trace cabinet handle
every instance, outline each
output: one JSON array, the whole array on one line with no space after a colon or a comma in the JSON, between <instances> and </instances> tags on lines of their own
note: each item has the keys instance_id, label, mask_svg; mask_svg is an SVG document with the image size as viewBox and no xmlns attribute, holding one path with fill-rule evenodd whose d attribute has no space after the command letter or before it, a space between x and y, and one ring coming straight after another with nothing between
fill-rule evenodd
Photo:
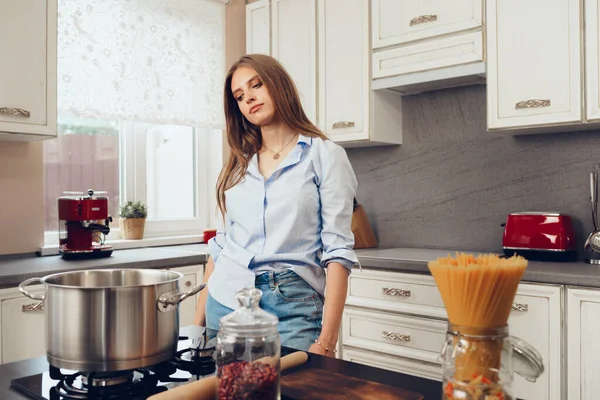
<instances>
[{"instance_id":1,"label":"cabinet handle","mask_svg":"<svg viewBox=\"0 0 600 400\"><path fill-rule=\"evenodd\" d=\"M547 107L551 106L551 102L550 100L540 99L532 99L530 100L526 100L518 102L515 105L515 109L540 108L543 107Z\"/></svg>"},{"instance_id":2,"label":"cabinet handle","mask_svg":"<svg viewBox=\"0 0 600 400\"><path fill-rule=\"evenodd\" d=\"M394 341L410 342L410 335L405 335L399 334L392 332L386 331L382 331L381 336L386 339Z\"/></svg>"},{"instance_id":3,"label":"cabinet handle","mask_svg":"<svg viewBox=\"0 0 600 400\"><path fill-rule=\"evenodd\" d=\"M528 310L528 304L513 303L511 309L514 311L523 312L527 312Z\"/></svg>"},{"instance_id":4,"label":"cabinet handle","mask_svg":"<svg viewBox=\"0 0 600 400\"><path fill-rule=\"evenodd\" d=\"M429 22L437 21L437 15L431 15L427 14L429 15L423 15L413 18L410 22L410 26L412 26L424 23Z\"/></svg>"},{"instance_id":5,"label":"cabinet handle","mask_svg":"<svg viewBox=\"0 0 600 400\"><path fill-rule=\"evenodd\" d=\"M333 124L332 127L334 129L346 128L350 128L355 126L355 123L351 121L341 121Z\"/></svg>"},{"instance_id":6,"label":"cabinet handle","mask_svg":"<svg viewBox=\"0 0 600 400\"><path fill-rule=\"evenodd\" d=\"M392 296L410 297L411 296L411 292L410 290L406 290L394 288L382 288L382 294Z\"/></svg>"},{"instance_id":7,"label":"cabinet handle","mask_svg":"<svg viewBox=\"0 0 600 400\"><path fill-rule=\"evenodd\" d=\"M22 312L26 313L27 312L33 312L44 311L44 302L42 301L43 302L27 304L22 306Z\"/></svg>"},{"instance_id":8,"label":"cabinet handle","mask_svg":"<svg viewBox=\"0 0 600 400\"><path fill-rule=\"evenodd\" d=\"M186 281L185 284L186 287L191 287L192 285L191 281Z\"/></svg>"},{"instance_id":9,"label":"cabinet handle","mask_svg":"<svg viewBox=\"0 0 600 400\"><path fill-rule=\"evenodd\" d=\"M0 114L11 115L11 116L20 117L24 117L29 118L30 116L30 112L26 110L19 108L14 108L0 107Z\"/></svg>"}]
</instances>

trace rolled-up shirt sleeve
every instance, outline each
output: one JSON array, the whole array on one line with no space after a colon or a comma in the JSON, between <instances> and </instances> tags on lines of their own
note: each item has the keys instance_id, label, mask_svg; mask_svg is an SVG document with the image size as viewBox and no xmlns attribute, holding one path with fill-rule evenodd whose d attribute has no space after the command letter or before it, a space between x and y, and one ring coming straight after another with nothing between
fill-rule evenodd
<instances>
[{"instance_id":1,"label":"rolled-up shirt sleeve","mask_svg":"<svg viewBox=\"0 0 600 400\"><path fill-rule=\"evenodd\" d=\"M355 197L357 188L357 182L354 172L344 149L336 146L325 163L319 189L321 201L321 218L322 222L321 239L322 243L321 266L325 267L331 262L338 262L351 271L354 265L358 264L358 259L353 249L354 243L354 237L351 228L353 209L353 201Z\"/></svg>"},{"instance_id":2,"label":"rolled-up shirt sleeve","mask_svg":"<svg viewBox=\"0 0 600 400\"><path fill-rule=\"evenodd\" d=\"M228 218L226 216L225 223L220 215L217 218L217 228L215 237L211 238L208 243L210 254L214 262L216 262L225 244L226 234L226 228L229 224Z\"/></svg>"}]
</instances>

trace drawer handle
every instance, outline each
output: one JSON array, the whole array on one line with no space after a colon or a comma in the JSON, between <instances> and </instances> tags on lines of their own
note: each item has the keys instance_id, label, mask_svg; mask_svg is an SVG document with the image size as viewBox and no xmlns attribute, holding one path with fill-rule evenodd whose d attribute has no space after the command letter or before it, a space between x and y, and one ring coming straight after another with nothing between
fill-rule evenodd
<instances>
[{"instance_id":1,"label":"drawer handle","mask_svg":"<svg viewBox=\"0 0 600 400\"><path fill-rule=\"evenodd\" d=\"M26 117L26 118L30 117L30 112L26 110L19 108L13 108L1 107L0 110L0 114L11 115L11 116L20 117Z\"/></svg>"},{"instance_id":2,"label":"drawer handle","mask_svg":"<svg viewBox=\"0 0 600 400\"><path fill-rule=\"evenodd\" d=\"M382 293L385 295L394 296L409 297L411 296L411 292L410 290L406 290L394 288L382 288Z\"/></svg>"},{"instance_id":3,"label":"drawer handle","mask_svg":"<svg viewBox=\"0 0 600 400\"><path fill-rule=\"evenodd\" d=\"M26 313L29 312L33 312L44 311L44 302L42 301L43 302L27 304L22 306L22 312Z\"/></svg>"},{"instance_id":4,"label":"drawer handle","mask_svg":"<svg viewBox=\"0 0 600 400\"><path fill-rule=\"evenodd\" d=\"M437 21L437 15L422 15L411 19L410 24L410 26L412 26L424 23L429 22Z\"/></svg>"},{"instance_id":5,"label":"drawer handle","mask_svg":"<svg viewBox=\"0 0 600 400\"><path fill-rule=\"evenodd\" d=\"M351 121L341 121L333 124L332 127L333 129L350 128L355 126L355 123Z\"/></svg>"},{"instance_id":6,"label":"drawer handle","mask_svg":"<svg viewBox=\"0 0 600 400\"><path fill-rule=\"evenodd\" d=\"M531 100L527 100L521 101L516 103L515 108L516 109L538 108L551 106L551 102L550 100L538 99L533 99Z\"/></svg>"},{"instance_id":7,"label":"drawer handle","mask_svg":"<svg viewBox=\"0 0 600 400\"><path fill-rule=\"evenodd\" d=\"M410 342L410 335L405 335L399 334L392 332L386 331L382 331L381 336L386 339L394 341Z\"/></svg>"},{"instance_id":8,"label":"drawer handle","mask_svg":"<svg viewBox=\"0 0 600 400\"><path fill-rule=\"evenodd\" d=\"M513 303L511 309L514 311L523 312L527 312L528 310L528 304Z\"/></svg>"},{"instance_id":9,"label":"drawer handle","mask_svg":"<svg viewBox=\"0 0 600 400\"><path fill-rule=\"evenodd\" d=\"M192 285L191 281L186 281L185 284L186 287L191 287Z\"/></svg>"}]
</instances>

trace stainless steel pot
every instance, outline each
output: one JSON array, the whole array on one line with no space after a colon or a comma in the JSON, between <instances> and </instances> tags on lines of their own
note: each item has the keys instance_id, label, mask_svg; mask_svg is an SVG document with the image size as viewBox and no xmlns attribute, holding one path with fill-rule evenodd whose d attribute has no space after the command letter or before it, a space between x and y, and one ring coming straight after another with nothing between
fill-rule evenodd
<instances>
[{"instance_id":1,"label":"stainless steel pot","mask_svg":"<svg viewBox=\"0 0 600 400\"><path fill-rule=\"evenodd\" d=\"M46 326L46 349L49 363L55 367L88 372L116 371L139 368L168 360L176 353L179 329L179 319L178 304L189 297L193 296L205 287L203 283L184 293L178 291L178 282L184 275L175 271L140 269L104 269L59 273L40 278L27 279L19 285L19 290L31 299L44 301ZM27 292L25 286L39 282L45 284L45 295L34 295Z\"/></svg>"}]
</instances>

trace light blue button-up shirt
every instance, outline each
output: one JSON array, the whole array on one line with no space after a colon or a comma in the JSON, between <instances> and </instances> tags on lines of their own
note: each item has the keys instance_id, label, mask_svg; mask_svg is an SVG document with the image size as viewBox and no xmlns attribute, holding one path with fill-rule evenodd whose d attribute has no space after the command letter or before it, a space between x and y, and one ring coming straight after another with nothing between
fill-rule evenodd
<instances>
[{"instance_id":1,"label":"light blue button-up shirt","mask_svg":"<svg viewBox=\"0 0 600 400\"><path fill-rule=\"evenodd\" d=\"M239 307L235 298L236 292L245 287L254 287L255 275L268 270L291 269L323 296L325 287L325 276L323 268L330 262L338 262L350 270L358 261L353 249L354 241L351 225L354 198L356 194L357 180L344 149L331 141L299 135L297 144L267 180L259 172L256 154L251 158L244 180L225 192L227 212L224 224L217 229L217 235L208 242L215 267L208 283L210 294L220 303L232 309Z\"/></svg>"}]
</instances>

